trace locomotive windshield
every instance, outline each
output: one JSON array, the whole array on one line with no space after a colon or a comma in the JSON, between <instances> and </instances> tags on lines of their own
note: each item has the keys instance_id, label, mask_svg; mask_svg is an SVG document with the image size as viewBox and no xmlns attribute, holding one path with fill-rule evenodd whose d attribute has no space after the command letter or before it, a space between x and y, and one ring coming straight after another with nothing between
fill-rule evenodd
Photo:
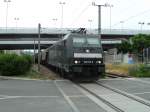
<instances>
[{"instance_id":1,"label":"locomotive windshield","mask_svg":"<svg viewBox=\"0 0 150 112\"><path fill-rule=\"evenodd\" d=\"M100 47L100 43L98 38L87 38L87 44L91 47Z\"/></svg>"},{"instance_id":2,"label":"locomotive windshield","mask_svg":"<svg viewBox=\"0 0 150 112\"><path fill-rule=\"evenodd\" d=\"M76 47L82 47L86 42L85 38L82 38L77 37L73 38L73 45Z\"/></svg>"},{"instance_id":3,"label":"locomotive windshield","mask_svg":"<svg viewBox=\"0 0 150 112\"><path fill-rule=\"evenodd\" d=\"M88 38L90 37L86 38L78 37L74 37L73 39L73 43L74 47L88 47L86 46L93 47L100 47L100 43L98 38Z\"/></svg>"}]
</instances>

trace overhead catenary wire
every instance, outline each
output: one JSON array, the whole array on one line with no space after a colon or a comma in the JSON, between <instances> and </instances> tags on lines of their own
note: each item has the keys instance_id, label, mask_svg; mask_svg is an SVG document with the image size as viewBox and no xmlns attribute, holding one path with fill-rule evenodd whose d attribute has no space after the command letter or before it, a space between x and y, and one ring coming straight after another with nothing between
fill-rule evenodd
<instances>
[{"instance_id":1,"label":"overhead catenary wire","mask_svg":"<svg viewBox=\"0 0 150 112\"><path fill-rule=\"evenodd\" d=\"M140 16L146 13L150 13L150 9L146 10L131 16L123 20L120 20L126 22L130 20ZM121 23L119 22L121 21L117 22L111 26L113 27Z\"/></svg>"},{"instance_id":2,"label":"overhead catenary wire","mask_svg":"<svg viewBox=\"0 0 150 112\"><path fill-rule=\"evenodd\" d=\"M73 13L80 9L81 8L84 3L85 5L85 1L83 0L84 1L80 1L79 4L72 12Z\"/></svg>"},{"instance_id":3,"label":"overhead catenary wire","mask_svg":"<svg viewBox=\"0 0 150 112\"><path fill-rule=\"evenodd\" d=\"M73 21L70 26L74 26L75 25L75 21L76 23L82 15L86 12L91 5L91 3L85 6L85 7L79 14Z\"/></svg>"}]
</instances>

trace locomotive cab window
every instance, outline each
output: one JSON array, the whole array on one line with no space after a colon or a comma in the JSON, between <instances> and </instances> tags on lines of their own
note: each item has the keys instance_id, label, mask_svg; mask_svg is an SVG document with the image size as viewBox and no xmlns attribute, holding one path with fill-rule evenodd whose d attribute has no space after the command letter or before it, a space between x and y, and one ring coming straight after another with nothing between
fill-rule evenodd
<instances>
[{"instance_id":1,"label":"locomotive cab window","mask_svg":"<svg viewBox=\"0 0 150 112\"><path fill-rule=\"evenodd\" d=\"M81 38L77 37L74 37L73 39L73 43L74 47L81 47L85 46L94 47L100 47L100 43L99 38L90 38L92 37L88 38L90 37L85 38L79 37Z\"/></svg>"},{"instance_id":2,"label":"locomotive cab window","mask_svg":"<svg viewBox=\"0 0 150 112\"><path fill-rule=\"evenodd\" d=\"M100 47L100 42L98 38L87 38L87 42L89 46L90 45L92 47Z\"/></svg>"},{"instance_id":3,"label":"locomotive cab window","mask_svg":"<svg viewBox=\"0 0 150 112\"><path fill-rule=\"evenodd\" d=\"M82 45L86 42L85 38L82 38L77 37L73 38L73 44L75 47L79 47L84 46Z\"/></svg>"}]
</instances>

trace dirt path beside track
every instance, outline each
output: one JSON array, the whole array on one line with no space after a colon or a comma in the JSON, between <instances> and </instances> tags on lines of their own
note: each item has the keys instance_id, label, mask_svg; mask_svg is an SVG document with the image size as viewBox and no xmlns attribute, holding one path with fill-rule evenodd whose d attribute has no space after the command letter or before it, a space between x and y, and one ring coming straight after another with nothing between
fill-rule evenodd
<instances>
[{"instance_id":1,"label":"dirt path beside track","mask_svg":"<svg viewBox=\"0 0 150 112\"><path fill-rule=\"evenodd\" d=\"M42 65L40 65L40 74L43 75L44 78L49 79L55 80L58 79L63 79L59 76L60 75L56 73L50 69ZM33 67L35 71L36 70L37 72L38 68L38 65L34 65Z\"/></svg>"}]
</instances>

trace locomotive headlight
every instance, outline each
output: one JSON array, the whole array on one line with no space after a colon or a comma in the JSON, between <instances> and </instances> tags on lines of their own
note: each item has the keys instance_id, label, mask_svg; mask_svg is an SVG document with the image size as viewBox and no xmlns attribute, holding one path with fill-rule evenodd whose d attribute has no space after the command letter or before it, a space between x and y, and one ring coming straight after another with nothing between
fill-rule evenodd
<instances>
[{"instance_id":1,"label":"locomotive headlight","mask_svg":"<svg viewBox=\"0 0 150 112\"><path fill-rule=\"evenodd\" d=\"M80 63L80 61L75 60L74 63L76 64Z\"/></svg>"},{"instance_id":2,"label":"locomotive headlight","mask_svg":"<svg viewBox=\"0 0 150 112\"><path fill-rule=\"evenodd\" d=\"M79 64L81 62L76 60L74 62L75 64Z\"/></svg>"},{"instance_id":3,"label":"locomotive headlight","mask_svg":"<svg viewBox=\"0 0 150 112\"><path fill-rule=\"evenodd\" d=\"M101 64L101 61L96 61L96 63Z\"/></svg>"},{"instance_id":4,"label":"locomotive headlight","mask_svg":"<svg viewBox=\"0 0 150 112\"><path fill-rule=\"evenodd\" d=\"M73 62L76 64L79 62L76 60Z\"/></svg>"}]
</instances>

